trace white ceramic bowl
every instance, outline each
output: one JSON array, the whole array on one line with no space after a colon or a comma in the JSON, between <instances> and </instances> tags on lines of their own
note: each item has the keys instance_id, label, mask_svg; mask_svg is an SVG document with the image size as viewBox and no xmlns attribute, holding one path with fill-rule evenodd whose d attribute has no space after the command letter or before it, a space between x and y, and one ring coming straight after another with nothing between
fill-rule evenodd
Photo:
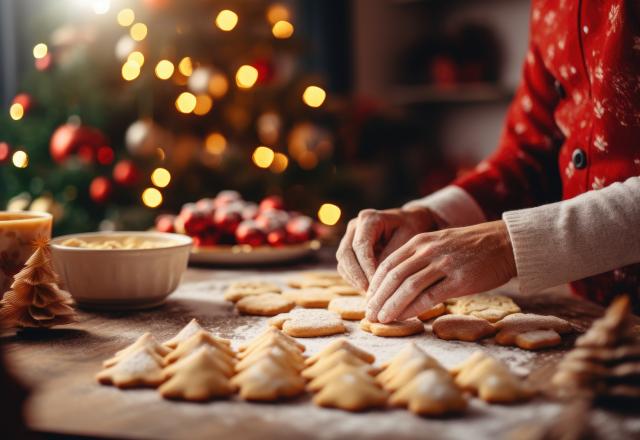
<instances>
[{"instance_id":1,"label":"white ceramic bowl","mask_svg":"<svg viewBox=\"0 0 640 440\"><path fill-rule=\"evenodd\" d=\"M153 307L163 303L166 297L175 290L187 265L192 242L191 238L185 235L154 232L99 232L61 236L52 240L51 245L54 268L61 278L64 286L81 306L104 309L137 309ZM61 245L67 239L76 238L89 243L113 239L122 239L130 237L144 241L155 241L170 242L168 246L143 249L96 249Z\"/></svg>"}]
</instances>

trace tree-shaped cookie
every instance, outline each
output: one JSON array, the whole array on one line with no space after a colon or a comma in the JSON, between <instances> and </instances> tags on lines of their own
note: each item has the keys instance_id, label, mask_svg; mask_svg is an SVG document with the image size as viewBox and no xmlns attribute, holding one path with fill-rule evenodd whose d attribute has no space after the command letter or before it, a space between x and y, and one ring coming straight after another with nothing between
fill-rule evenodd
<instances>
[{"instance_id":1,"label":"tree-shaped cookie","mask_svg":"<svg viewBox=\"0 0 640 440\"><path fill-rule=\"evenodd\" d=\"M623 296L616 299L609 307L602 318L594 322L588 331L576 340L576 347L566 355L559 365L552 382L560 390L560 394L568 396L582 395L588 398L594 397L611 403L628 402L637 402L640 398L640 385L637 379L640 375L640 338L635 320L631 313L631 306L628 297Z\"/></svg>"},{"instance_id":2,"label":"tree-shaped cookie","mask_svg":"<svg viewBox=\"0 0 640 440\"><path fill-rule=\"evenodd\" d=\"M419 415L432 416L440 416L463 412L467 406L467 400L462 391L456 386L451 377L446 371L439 369L430 369L420 373L407 383L396 391L390 398L389 403L394 406L408 407L409 410Z\"/></svg>"},{"instance_id":3,"label":"tree-shaped cookie","mask_svg":"<svg viewBox=\"0 0 640 440\"><path fill-rule=\"evenodd\" d=\"M236 361L234 352L227 343L225 339L217 337L204 330L200 330L187 339L180 342L172 352L167 355L164 359L164 364L170 364L179 360L187 356L202 346L209 346L213 347L220 352L220 357L224 359L227 362L235 365Z\"/></svg>"},{"instance_id":4,"label":"tree-shaped cookie","mask_svg":"<svg viewBox=\"0 0 640 440\"><path fill-rule=\"evenodd\" d=\"M140 348L148 348L162 358L166 356L171 350L160 344L157 341L151 333L147 332L140 336L134 343L115 353L113 357L103 362L103 367L108 368L118 363L124 357Z\"/></svg>"},{"instance_id":5,"label":"tree-shaped cookie","mask_svg":"<svg viewBox=\"0 0 640 440\"><path fill-rule=\"evenodd\" d=\"M118 362L114 365L99 372L96 378L100 383L108 385L114 385L120 388L127 388L145 386L155 387L164 381L165 376L162 370L162 358L148 347L141 347L125 356Z\"/></svg>"},{"instance_id":6,"label":"tree-shaped cookie","mask_svg":"<svg viewBox=\"0 0 640 440\"><path fill-rule=\"evenodd\" d=\"M388 394L376 382L366 378L361 374L350 372L346 372L332 378L313 398L313 402L318 406L337 408L350 411L360 411L368 409L384 407L387 402Z\"/></svg>"},{"instance_id":7,"label":"tree-shaped cookie","mask_svg":"<svg viewBox=\"0 0 640 440\"><path fill-rule=\"evenodd\" d=\"M306 347L291 336L287 335L277 328L269 326L259 335L247 343L241 344L238 349L240 358L243 358L243 353L250 351L265 340L272 336L293 347L297 348L301 353L305 351Z\"/></svg>"},{"instance_id":8,"label":"tree-shaped cookie","mask_svg":"<svg viewBox=\"0 0 640 440\"><path fill-rule=\"evenodd\" d=\"M437 366L441 368L440 364L433 358L427 354L424 350L412 342L407 344L392 358L389 361L382 364L383 371L377 376L377 380L382 384L384 384L391 380L412 360L425 358L433 362L434 366Z\"/></svg>"},{"instance_id":9,"label":"tree-shaped cookie","mask_svg":"<svg viewBox=\"0 0 640 440\"><path fill-rule=\"evenodd\" d=\"M305 361L305 364L309 366L341 349L343 349L347 351L369 364L373 364L375 360L375 356L372 354L352 344L345 338L338 338L330 343L319 352Z\"/></svg>"},{"instance_id":10,"label":"tree-shaped cookie","mask_svg":"<svg viewBox=\"0 0 640 440\"><path fill-rule=\"evenodd\" d=\"M0 326L7 328L44 328L71 323L75 321L75 312L72 306L73 302L69 293L59 288L56 275L52 267L49 244L48 239L39 239L34 243L35 251L27 261L24 268L16 275L9 291L5 293L0 303Z\"/></svg>"},{"instance_id":11,"label":"tree-shaped cookie","mask_svg":"<svg viewBox=\"0 0 640 440\"><path fill-rule=\"evenodd\" d=\"M309 382L307 386L307 390L314 393L320 391L337 377L349 373L360 376L362 380L376 385L375 379L367 370L367 368L360 365L353 365L341 361L330 369L319 375Z\"/></svg>"},{"instance_id":12,"label":"tree-shaped cookie","mask_svg":"<svg viewBox=\"0 0 640 440\"><path fill-rule=\"evenodd\" d=\"M249 367L235 376L231 381L232 385L239 389L239 394L242 399L256 401L272 401L282 398L288 398L296 396L304 392L305 382L298 372L281 360L269 354L267 354L259 359Z\"/></svg>"},{"instance_id":13,"label":"tree-shaped cookie","mask_svg":"<svg viewBox=\"0 0 640 440\"><path fill-rule=\"evenodd\" d=\"M356 366L361 368L372 376L378 372L377 368L362 360L357 356L351 352L344 349L340 349L319 360L314 364L302 371L302 376L307 379L313 379L325 373L341 363L345 363L351 365Z\"/></svg>"}]
</instances>

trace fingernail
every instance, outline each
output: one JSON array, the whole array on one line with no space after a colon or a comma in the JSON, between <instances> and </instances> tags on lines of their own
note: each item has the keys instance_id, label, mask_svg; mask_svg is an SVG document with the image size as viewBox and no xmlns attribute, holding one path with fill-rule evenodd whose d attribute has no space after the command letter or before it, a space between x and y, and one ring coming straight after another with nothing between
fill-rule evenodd
<instances>
[{"instance_id":1,"label":"fingernail","mask_svg":"<svg viewBox=\"0 0 640 440\"><path fill-rule=\"evenodd\" d=\"M388 314L386 311L382 311L378 313L378 318L379 322L384 323L386 323L388 319Z\"/></svg>"}]
</instances>

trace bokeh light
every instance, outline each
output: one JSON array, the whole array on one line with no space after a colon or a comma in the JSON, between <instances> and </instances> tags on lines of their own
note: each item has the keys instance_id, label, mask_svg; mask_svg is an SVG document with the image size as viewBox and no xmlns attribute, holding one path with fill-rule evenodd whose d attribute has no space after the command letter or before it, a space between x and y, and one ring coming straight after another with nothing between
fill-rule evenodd
<instances>
[{"instance_id":1,"label":"bokeh light","mask_svg":"<svg viewBox=\"0 0 640 440\"><path fill-rule=\"evenodd\" d=\"M326 225L331 226L335 225L340 219L341 215L341 209L337 205L330 203L325 203L320 206L318 213L318 218L320 222Z\"/></svg>"},{"instance_id":2,"label":"bokeh light","mask_svg":"<svg viewBox=\"0 0 640 440\"><path fill-rule=\"evenodd\" d=\"M25 113L23 105L19 103L14 103L10 106L9 111L10 118L17 121L23 118Z\"/></svg>"},{"instance_id":3,"label":"bokeh light","mask_svg":"<svg viewBox=\"0 0 640 440\"><path fill-rule=\"evenodd\" d=\"M163 197L160 191L155 188L149 187L144 190L142 194L142 201L144 205L151 208L155 208L161 205L163 201Z\"/></svg>"},{"instance_id":4,"label":"bokeh light","mask_svg":"<svg viewBox=\"0 0 640 440\"><path fill-rule=\"evenodd\" d=\"M148 31L146 24L139 22L130 27L130 35L132 39L139 42L145 39L147 35Z\"/></svg>"},{"instance_id":5,"label":"bokeh light","mask_svg":"<svg viewBox=\"0 0 640 440\"><path fill-rule=\"evenodd\" d=\"M256 82L258 78L258 70L254 67L250 65L242 65L238 70L236 74L236 83L238 87L243 88L251 88Z\"/></svg>"},{"instance_id":6,"label":"bokeh light","mask_svg":"<svg viewBox=\"0 0 640 440\"><path fill-rule=\"evenodd\" d=\"M229 31L233 30L236 26L238 22L238 15L234 12L230 10L224 10L220 11L215 20L215 23L218 28L224 31Z\"/></svg>"},{"instance_id":7,"label":"bokeh light","mask_svg":"<svg viewBox=\"0 0 640 440\"><path fill-rule=\"evenodd\" d=\"M135 18L135 14L133 10L129 8L125 8L118 12L117 17L117 21L120 26L127 27L131 25L134 22Z\"/></svg>"},{"instance_id":8,"label":"bokeh light","mask_svg":"<svg viewBox=\"0 0 640 440\"><path fill-rule=\"evenodd\" d=\"M33 51L33 55L35 59L42 59L47 56L48 50L48 46L44 43L39 43L34 46Z\"/></svg>"},{"instance_id":9,"label":"bokeh light","mask_svg":"<svg viewBox=\"0 0 640 440\"><path fill-rule=\"evenodd\" d=\"M110 10L111 2L110 0L91 0L91 5L93 10L95 14L101 15L105 14Z\"/></svg>"},{"instance_id":10,"label":"bokeh light","mask_svg":"<svg viewBox=\"0 0 640 440\"><path fill-rule=\"evenodd\" d=\"M321 88L317 86L308 86L303 93L302 99L304 103L311 107L316 108L321 106L324 102L326 98L326 92Z\"/></svg>"},{"instance_id":11,"label":"bokeh light","mask_svg":"<svg viewBox=\"0 0 640 440\"><path fill-rule=\"evenodd\" d=\"M269 168L273 173L279 174L283 172L287 169L289 163L289 159L285 154L279 153L275 153L273 160Z\"/></svg>"},{"instance_id":12,"label":"bokeh light","mask_svg":"<svg viewBox=\"0 0 640 440\"><path fill-rule=\"evenodd\" d=\"M279 3L275 3L268 8L267 15L267 19L269 23L273 25L279 21L286 21L290 19L290 14L289 9L285 6Z\"/></svg>"},{"instance_id":13,"label":"bokeh light","mask_svg":"<svg viewBox=\"0 0 640 440\"><path fill-rule=\"evenodd\" d=\"M166 80L170 78L173 74L175 69L174 65L170 60L163 59L158 62L155 68L155 73L158 78L162 80Z\"/></svg>"},{"instance_id":14,"label":"bokeh light","mask_svg":"<svg viewBox=\"0 0 640 440\"><path fill-rule=\"evenodd\" d=\"M197 100L195 96L191 93L187 92L182 92L178 97L175 103L176 107L179 112L187 114L193 112L196 106Z\"/></svg>"},{"instance_id":15,"label":"bokeh light","mask_svg":"<svg viewBox=\"0 0 640 440\"><path fill-rule=\"evenodd\" d=\"M27 153L22 150L18 150L13 153L12 157L12 161L13 165L17 168L27 168L29 163L29 157Z\"/></svg>"},{"instance_id":16,"label":"bokeh light","mask_svg":"<svg viewBox=\"0 0 640 440\"><path fill-rule=\"evenodd\" d=\"M227 91L229 86L227 78L223 74L218 72L214 72L211 76L208 86L209 93L215 98L219 98L225 95Z\"/></svg>"},{"instance_id":17,"label":"bokeh light","mask_svg":"<svg viewBox=\"0 0 640 440\"><path fill-rule=\"evenodd\" d=\"M127 61L133 62L137 64L141 67L144 65L145 59L144 55L140 52L138 51L134 51L127 57Z\"/></svg>"},{"instance_id":18,"label":"bokeh light","mask_svg":"<svg viewBox=\"0 0 640 440\"><path fill-rule=\"evenodd\" d=\"M313 152L308 150L301 153L297 158L299 166L303 169L308 170L315 168L318 164L318 160L317 155Z\"/></svg>"},{"instance_id":19,"label":"bokeh light","mask_svg":"<svg viewBox=\"0 0 640 440\"><path fill-rule=\"evenodd\" d=\"M182 58L178 65L178 69L180 73L186 77L188 77L192 75L193 71L193 65L192 61L190 57L186 57Z\"/></svg>"},{"instance_id":20,"label":"bokeh light","mask_svg":"<svg viewBox=\"0 0 640 440\"><path fill-rule=\"evenodd\" d=\"M8 143L4 142L0 142L0 163L3 162L8 159L10 152L10 147Z\"/></svg>"},{"instance_id":21,"label":"bokeh light","mask_svg":"<svg viewBox=\"0 0 640 440\"><path fill-rule=\"evenodd\" d=\"M208 153L215 155L220 155L226 150L227 144L226 138L221 133L215 132L211 132L207 137L205 141L205 147Z\"/></svg>"},{"instance_id":22,"label":"bokeh light","mask_svg":"<svg viewBox=\"0 0 640 440\"><path fill-rule=\"evenodd\" d=\"M201 94L196 96L196 104L193 113L200 116L208 113L211 109L213 105L213 101L210 96L205 94Z\"/></svg>"},{"instance_id":23,"label":"bokeh light","mask_svg":"<svg viewBox=\"0 0 640 440\"><path fill-rule=\"evenodd\" d=\"M263 168L268 168L272 163L274 159L275 155L272 149L265 146L258 146L254 151L252 155L252 159L256 166Z\"/></svg>"},{"instance_id":24,"label":"bokeh light","mask_svg":"<svg viewBox=\"0 0 640 440\"><path fill-rule=\"evenodd\" d=\"M285 39L289 38L293 35L294 31L294 27L291 23L287 21L281 20L274 24L272 29L272 33L275 38L281 39Z\"/></svg>"},{"instance_id":25,"label":"bokeh light","mask_svg":"<svg viewBox=\"0 0 640 440\"><path fill-rule=\"evenodd\" d=\"M171 174L167 169L163 168L156 168L151 175L151 181L156 187L163 188L168 186L171 180Z\"/></svg>"},{"instance_id":26,"label":"bokeh light","mask_svg":"<svg viewBox=\"0 0 640 440\"><path fill-rule=\"evenodd\" d=\"M123 79L128 80L126 81L131 81L137 78L140 74L140 65L133 61L126 61L122 67L122 71L121 71Z\"/></svg>"}]
</instances>

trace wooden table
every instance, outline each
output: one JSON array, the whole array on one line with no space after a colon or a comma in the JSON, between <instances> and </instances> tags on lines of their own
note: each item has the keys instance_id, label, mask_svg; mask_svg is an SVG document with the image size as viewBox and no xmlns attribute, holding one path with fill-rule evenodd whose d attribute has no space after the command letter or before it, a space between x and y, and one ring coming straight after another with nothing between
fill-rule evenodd
<instances>
[{"instance_id":1,"label":"wooden table","mask_svg":"<svg viewBox=\"0 0 640 440\"><path fill-rule=\"evenodd\" d=\"M462 417L442 420L419 418L404 410L375 411L358 414L314 407L306 396L293 401L274 404L253 404L234 399L203 404L165 401L152 389L123 391L113 387L99 385L94 378L102 361L146 331L151 331L160 341L171 336L193 317L218 334L240 343L258 334L266 326L265 318L238 316L231 305L222 299L222 289L230 280L256 278L281 282L297 270L332 266L335 262L328 256L323 259L285 268L245 270L188 269L180 287L161 308L141 312L81 313L79 323L50 333L37 335L22 334L4 337L10 364L17 375L34 389L27 406L28 424L34 430L47 433L114 438L241 438L245 439L288 438L378 438L382 439L435 438L504 438L551 421L563 409L560 404L541 398L525 404L510 406L488 405L474 398L468 413ZM442 341L432 336L428 327L426 334L408 338L379 338L360 331L355 323L349 323L349 338L358 345L376 354L379 361L384 361L409 341L415 341L446 366L455 365L479 348L478 344ZM570 320L581 330L603 312L601 308L569 296L565 288L515 299L525 311L558 315ZM554 365L573 342L571 337L562 348L536 353L494 345L491 340L481 343L484 349L507 362L513 370L528 376L532 382L540 384L548 380ZM610 413L598 410L590 417L600 438L640 438L640 417ZM312 354L329 342L330 338L302 339ZM507 286L501 290L513 296L515 287Z\"/></svg>"}]
</instances>

